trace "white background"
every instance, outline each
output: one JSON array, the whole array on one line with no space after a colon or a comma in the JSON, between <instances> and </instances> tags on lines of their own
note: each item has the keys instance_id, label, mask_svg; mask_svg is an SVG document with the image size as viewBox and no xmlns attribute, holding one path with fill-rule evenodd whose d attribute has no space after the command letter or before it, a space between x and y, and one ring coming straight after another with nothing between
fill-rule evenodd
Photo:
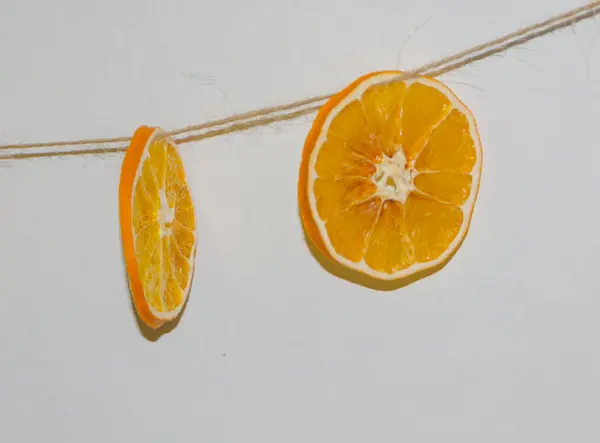
<instances>
[{"instance_id":1,"label":"white background","mask_svg":"<svg viewBox=\"0 0 600 443\"><path fill-rule=\"evenodd\" d=\"M131 306L122 263L118 211L119 155L5 162L0 163L0 437L1 442L401 442L599 442L600 385L600 196L598 124L600 105L600 23L590 21L443 77L476 115L484 146L484 171L471 231L461 250L443 271L396 292L377 292L337 278L322 268L306 246L297 212L296 185L301 148L312 117L181 147L197 207L199 245L195 278L187 309L176 329L157 338L140 329ZM451 0L348 0L162 1L2 0L0 7L0 143L129 135L142 123L172 129L237 112L337 90L365 72L398 67L408 69L584 3L580 0Z\"/></svg>"}]
</instances>

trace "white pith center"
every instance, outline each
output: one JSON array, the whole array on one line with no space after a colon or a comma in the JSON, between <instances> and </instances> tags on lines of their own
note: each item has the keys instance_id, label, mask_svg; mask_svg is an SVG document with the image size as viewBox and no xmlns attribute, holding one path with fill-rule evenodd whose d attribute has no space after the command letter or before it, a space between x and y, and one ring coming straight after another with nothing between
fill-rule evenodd
<instances>
[{"instance_id":1,"label":"white pith center","mask_svg":"<svg viewBox=\"0 0 600 443\"><path fill-rule=\"evenodd\" d=\"M170 207L167 200L166 193L164 189L160 189L159 192L160 207L158 213L158 221L160 226L160 230L161 238L167 235L172 235L172 227L171 227L175 217L175 209Z\"/></svg>"},{"instance_id":2,"label":"white pith center","mask_svg":"<svg viewBox=\"0 0 600 443\"><path fill-rule=\"evenodd\" d=\"M413 166L407 164L403 150L400 148L391 158L384 154L381 163L376 165L377 170L373 177L373 179L377 186L377 195L404 203L411 192L415 189L413 181L417 173Z\"/></svg>"}]
</instances>

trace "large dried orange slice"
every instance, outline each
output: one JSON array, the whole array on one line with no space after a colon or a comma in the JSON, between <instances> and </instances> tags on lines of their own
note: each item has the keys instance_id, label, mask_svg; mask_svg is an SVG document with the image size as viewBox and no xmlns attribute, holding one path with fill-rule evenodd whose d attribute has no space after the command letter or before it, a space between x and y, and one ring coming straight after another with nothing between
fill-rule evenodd
<instances>
[{"instance_id":1,"label":"large dried orange slice","mask_svg":"<svg viewBox=\"0 0 600 443\"><path fill-rule=\"evenodd\" d=\"M332 98L321 108L306 139L299 176L299 205L304 228L311 240L324 255L344 266L379 280L399 280L440 265L450 258L467 234L479 186L482 163L482 149L474 118L469 110L450 89L438 81L424 77L403 81L388 81L401 72L386 71L368 74L360 78Z\"/></svg>"},{"instance_id":2,"label":"large dried orange slice","mask_svg":"<svg viewBox=\"0 0 600 443\"><path fill-rule=\"evenodd\" d=\"M196 252L196 224L194 207L184 168L177 147L173 141L161 135L160 129L142 126L135 133L126 152L121 171L119 198L122 239L127 272L134 305L139 316L149 327L156 328L177 317L185 303L190 289Z\"/></svg>"}]
</instances>

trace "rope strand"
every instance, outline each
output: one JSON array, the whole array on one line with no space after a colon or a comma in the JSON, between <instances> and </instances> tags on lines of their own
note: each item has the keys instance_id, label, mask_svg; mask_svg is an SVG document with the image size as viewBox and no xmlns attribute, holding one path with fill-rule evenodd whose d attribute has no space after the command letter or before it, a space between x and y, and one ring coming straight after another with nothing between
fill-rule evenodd
<instances>
[{"instance_id":1,"label":"rope strand","mask_svg":"<svg viewBox=\"0 0 600 443\"><path fill-rule=\"evenodd\" d=\"M403 81L420 76L436 77L456 70L535 39L549 34L600 14L600 0L598 0L566 12L447 57L437 60L384 81L383 83ZM319 109L324 101L330 98L333 94L324 94L280 105L271 106L166 132L167 136L174 137L177 143L182 144L228 134L283 121L290 120L312 113ZM66 148L85 145L116 144L118 146L70 150L53 150L45 152L21 152L0 156L0 160L11 160L63 156L72 156L88 154L107 154L125 151L130 137L114 137L50 142L0 145L0 151L10 150L14 151L45 148Z\"/></svg>"}]
</instances>

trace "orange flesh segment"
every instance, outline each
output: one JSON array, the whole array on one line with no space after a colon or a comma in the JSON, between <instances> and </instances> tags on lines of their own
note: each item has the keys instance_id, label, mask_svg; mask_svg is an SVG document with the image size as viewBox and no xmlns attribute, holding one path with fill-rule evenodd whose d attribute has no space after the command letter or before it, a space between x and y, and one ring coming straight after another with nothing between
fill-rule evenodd
<instances>
[{"instance_id":1,"label":"orange flesh segment","mask_svg":"<svg viewBox=\"0 0 600 443\"><path fill-rule=\"evenodd\" d=\"M402 121L402 143L407 160L415 159L421 151L432 129L445 118L450 111L451 107L450 101L441 92L434 88L419 83L415 83L408 88L404 99Z\"/></svg>"},{"instance_id":2,"label":"orange flesh segment","mask_svg":"<svg viewBox=\"0 0 600 443\"><path fill-rule=\"evenodd\" d=\"M441 203L413 193L408 198L406 204L406 221L412 244L417 245L415 248L417 261L424 262L438 258L447 248L457 235L462 223L463 215L462 211L454 205Z\"/></svg>"},{"instance_id":3,"label":"orange flesh segment","mask_svg":"<svg viewBox=\"0 0 600 443\"><path fill-rule=\"evenodd\" d=\"M191 196L185 180L185 173L178 153L174 147L163 139L155 139L148 148L148 155L141 166L142 170L134 189L132 220L138 269L144 292L144 297L153 311L160 313L168 313L180 308L184 300L184 291L188 290L195 231L195 221Z\"/></svg>"},{"instance_id":4,"label":"orange flesh segment","mask_svg":"<svg viewBox=\"0 0 600 443\"><path fill-rule=\"evenodd\" d=\"M319 215L322 220L327 221L339 212L346 211L351 206L368 199L376 192L376 186L372 181L359 178L351 178L335 180L318 178L315 183L315 191L317 195L317 207Z\"/></svg>"},{"instance_id":5,"label":"orange flesh segment","mask_svg":"<svg viewBox=\"0 0 600 443\"><path fill-rule=\"evenodd\" d=\"M471 194L473 185L472 173L477 159L477 155L468 120L464 114L452 106L450 99L434 87L420 83L413 83L407 88L403 82L371 86L334 116L318 153L315 165L316 177L311 188L315 198L318 218L323 222L331 246L339 256L356 263L363 260L367 267L376 271L389 274L401 271L413 265L434 260L444 253L456 238L465 218L461 207ZM376 181L383 162L393 157L400 149L406 160L406 166L414 167L413 187L403 200L379 194Z\"/></svg>"},{"instance_id":6,"label":"orange flesh segment","mask_svg":"<svg viewBox=\"0 0 600 443\"><path fill-rule=\"evenodd\" d=\"M327 141L334 143L335 139L345 142L344 148L354 154L372 162L376 162L381 159L382 151L378 140L374 133L370 130L361 102L356 99L342 109L336 117L332 120L327 137ZM335 163L332 167L336 168Z\"/></svg>"},{"instance_id":7,"label":"orange flesh segment","mask_svg":"<svg viewBox=\"0 0 600 443\"><path fill-rule=\"evenodd\" d=\"M379 270L384 272L391 273L404 269L415 263L415 253L413 245L409 236L408 226L405 220L405 210L403 205L399 202L392 200L387 200L384 203L378 220L371 235L367 252L364 258L367 265L373 269Z\"/></svg>"},{"instance_id":8,"label":"orange flesh segment","mask_svg":"<svg viewBox=\"0 0 600 443\"><path fill-rule=\"evenodd\" d=\"M353 147L352 142L339 139L334 136L326 140L322 145L317 166L317 172L320 178L360 177L369 178L377 171L372 157L367 157L367 153L359 151L363 146Z\"/></svg>"},{"instance_id":9,"label":"orange flesh segment","mask_svg":"<svg viewBox=\"0 0 600 443\"><path fill-rule=\"evenodd\" d=\"M435 129L417 160L415 164L416 169L420 171L435 171L444 172L467 173L471 172L476 162L476 152L473 139L471 137L469 130L469 125L466 116L454 108L450 113Z\"/></svg>"},{"instance_id":10,"label":"orange flesh segment","mask_svg":"<svg viewBox=\"0 0 600 443\"><path fill-rule=\"evenodd\" d=\"M404 94L406 89L405 84L401 82L394 83L370 88L364 92L361 98L363 109L371 134L375 134L380 143L382 151L389 157L392 157L400 147L401 141L401 111Z\"/></svg>"},{"instance_id":11,"label":"orange flesh segment","mask_svg":"<svg viewBox=\"0 0 600 443\"><path fill-rule=\"evenodd\" d=\"M330 218L326 225L329 237L339 254L354 262L360 261L364 256L369 240L369 236L378 217L382 202L382 198L374 198L351 206L347 209L338 211Z\"/></svg>"},{"instance_id":12,"label":"orange flesh segment","mask_svg":"<svg viewBox=\"0 0 600 443\"><path fill-rule=\"evenodd\" d=\"M450 173L444 172L435 172L431 173L425 173L417 175L414 180L415 187L422 192L443 202L447 202L459 206L465 203L471 192L472 179L471 175L465 174Z\"/></svg>"}]
</instances>

